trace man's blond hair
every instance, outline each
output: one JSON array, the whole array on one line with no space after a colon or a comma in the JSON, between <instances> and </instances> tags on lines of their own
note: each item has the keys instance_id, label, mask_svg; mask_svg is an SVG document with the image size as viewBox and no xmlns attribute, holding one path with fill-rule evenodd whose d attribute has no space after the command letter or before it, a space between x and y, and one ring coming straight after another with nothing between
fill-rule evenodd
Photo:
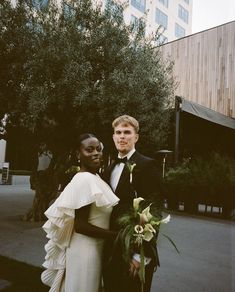
<instances>
[{"instance_id":1,"label":"man's blond hair","mask_svg":"<svg viewBox=\"0 0 235 292\"><path fill-rule=\"evenodd\" d=\"M114 128L121 124L128 125L126 126L131 125L134 129L137 134L139 131L139 123L135 118L128 115L124 115L117 117L112 123L112 127Z\"/></svg>"}]
</instances>

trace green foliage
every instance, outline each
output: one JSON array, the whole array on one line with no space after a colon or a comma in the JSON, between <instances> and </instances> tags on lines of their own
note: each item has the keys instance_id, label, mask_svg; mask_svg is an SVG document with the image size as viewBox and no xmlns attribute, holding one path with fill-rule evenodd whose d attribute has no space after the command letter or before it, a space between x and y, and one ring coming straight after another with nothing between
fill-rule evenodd
<instances>
[{"instance_id":1,"label":"green foliage","mask_svg":"<svg viewBox=\"0 0 235 292\"><path fill-rule=\"evenodd\" d=\"M235 206L235 161L231 158L213 152L206 160L199 157L191 160L184 160L182 164L174 168L169 169L167 173L165 182L166 184L167 192L173 196L177 196L179 200L186 200L195 199L199 202L209 203L221 205L231 205Z\"/></svg>"},{"instance_id":2,"label":"green foliage","mask_svg":"<svg viewBox=\"0 0 235 292\"><path fill-rule=\"evenodd\" d=\"M33 28L28 24L31 22L32 16L23 4L18 4L17 9L13 9L9 1L0 1L0 62L1 66L0 75L0 99L1 105L0 114L8 112L15 114L19 112L23 114L26 104L26 98L23 94L24 83L27 77L26 65L33 53L35 37L34 39Z\"/></svg>"},{"instance_id":3,"label":"green foliage","mask_svg":"<svg viewBox=\"0 0 235 292\"><path fill-rule=\"evenodd\" d=\"M158 48L153 46L153 39L144 37L142 24L138 29L125 25L123 18L123 6L110 1L105 10L93 6L92 1L69 1L64 9L51 5L47 8L40 11L35 9L24 1L20 1L14 9L8 0L0 3L0 60L1 66L0 91L1 113L9 112L18 124L22 125L34 133L37 141L43 141L47 143L53 152L60 152L70 148L78 134L84 132L95 132L110 149L112 144L111 137L112 132L111 121L120 114L129 114L134 116L140 121L141 131L140 148L144 148L153 153L160 149L166 142L168 132L169 114L166 110L172 102L173 92L175 84L172 73L172 64L163 62Z\"/></svg>"},{"instance_id":4,"label":"green foliage","mask_svg":"<svg viewBox=\"0 0 235 292\"><path fill-rule=\"evenodd\" d=\"M187 159L183 160L182 164L168 170L165 176L165 183L169 192L173 192L178 195L183 194L188 191L192 184L192 177L189 166L189 161L190 160Z\"/></svg>"}]
</instances>

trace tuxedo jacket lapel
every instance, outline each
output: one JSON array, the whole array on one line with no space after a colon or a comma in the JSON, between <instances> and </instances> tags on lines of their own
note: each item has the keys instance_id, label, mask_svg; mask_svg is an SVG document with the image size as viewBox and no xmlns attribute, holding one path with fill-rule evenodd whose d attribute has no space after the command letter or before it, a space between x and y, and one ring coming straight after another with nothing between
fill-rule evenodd
<instances>
[{"instance_id":1,"label":"tuxedo jacket lapel","mask_svg":"<svg viewBox=\"0 0 235 292\"><path fill-rule=\"evenodd\" d=\"M110 182L111 174L115 166L115 163L114 162L110 164L107 168L104 174L103 179L111 186Z\"/></svg>"},{"instance_id":2,"label":"tuxedo jacket lapel","mask_svg":"<svg viewBox=\"0 0 235 292\"><path fill-rule=\"evenodd\" d=\"M118 195L120 187L126 185L127 182L129 178L129 172L127 166L125 165L122 172L116 188L115 193Z\"/></svg>"},{"instance_id":3,"label":"tuxedo jacket lapel","mask_svg":"<svg viewBox=\"0 0 235 292\"><path fill-rule=\"evenodd\" d=\"M117 186L116 189L115 193L118 195L119 193L119 191L122 187L122 189L128 186L130 178L130 173L128 167L125 165L122 172ZM136 161L137 156L138 158L138 153L139 152L135 151L128 161L131 163L135 163Z\"/></svg>"},{"instance_id":4,"label":"tuxedo jacket lapel","mask_svg":"<svg viewBox=\"0 0 235 292\"><path fill-rule=\"evenodd\" d=\"M118 197L120 192L120 191L127 187L129 183L130 175L129 171L127 166L125 165L122 172L118 183L116 188L115 193ZM104 178L106 182L110 185L110 180L111 174L115 166L115 163L112 163L112 164L108 166L105 177ZM139 155L137 151L135 151L128 161L132 163L136 163L138 164L140 157L139 159ZM134 171L135 173L135 168Z\"/></svg>"}]
</instances>

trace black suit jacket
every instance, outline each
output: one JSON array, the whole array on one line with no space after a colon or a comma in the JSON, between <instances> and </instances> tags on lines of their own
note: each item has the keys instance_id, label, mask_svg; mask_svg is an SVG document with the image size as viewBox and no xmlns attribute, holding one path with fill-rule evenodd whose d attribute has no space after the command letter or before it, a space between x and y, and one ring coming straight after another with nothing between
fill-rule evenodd
<instances>
[{"instance_id":1,"label":"black suit jacket","mask_svg":"<svg viewBox=\"0 0 235 292\"><path fill-rule=\"evenodd\" d=\"M110 223L110 229L118 230L117 218L123 214L127 213L131 209L133 205L133 200L136 196L145 198L144 204L148 205L150 202L154 202L153 206L159 211L159 216L161 216L162 199L161 194L161 172L159 168L154 160L139 153L136 150L129 160L131 164L135 163L136 165L133 170L132 174L133 176L132 183L130 183L130 173L126 165L125 166L121 175L120 179L116 188L115 193L120 199L118 205L114 206L111 216ZM107 169L104 175L106 182L110 184L111 173L115 165L116 164L111 164ZM147 251L145 256L151 256ZM160 263L157 261L157 266Z\"/></svg>"}]
</instances>

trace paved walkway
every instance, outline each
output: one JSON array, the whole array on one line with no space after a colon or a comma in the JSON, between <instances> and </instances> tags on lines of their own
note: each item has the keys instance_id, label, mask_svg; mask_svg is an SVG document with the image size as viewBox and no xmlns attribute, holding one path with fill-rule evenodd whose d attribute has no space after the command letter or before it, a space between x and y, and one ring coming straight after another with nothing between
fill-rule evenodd
<instances>
[{"instance_id":1,"label":"paved walkway","mask_svg":"<svg viewBox=\"0 0 235 292\"><path fill-rule=\"evenodd\" d=\"M235 223L223 220L202 218L194 216L172 215L172 220L161 230L174 240L181 253L177 254L170 243L162 236L159 237L159 251L161 266L158 271L154 274L153 284L151 292L225 292L235 292ZM42 223L25 222L21 221L21 216L24 215L31 206L34 194L27 185L13 186L4 186L0 185L0 255L6 256L36 266L40 266L43 261L45 253L43 247L46 242L45 234L41 228Z\"/></svg>"},{"instance_id":2,"label":"paved walkway","mask_svg":"<svg viewBox=\"0 0 235 292\"><path fill-rule=\"evenodd\" d=\"M0 185L0 254L35 266L39 266L43 263L44 253L43 247L46 241L45 234L41 227L43 223L33 222L25 222L20 219L28 211L32 204L34 196L34 193L30 190L28 185L8 185L4 186Z\"/></svg>"}]
</instances>

